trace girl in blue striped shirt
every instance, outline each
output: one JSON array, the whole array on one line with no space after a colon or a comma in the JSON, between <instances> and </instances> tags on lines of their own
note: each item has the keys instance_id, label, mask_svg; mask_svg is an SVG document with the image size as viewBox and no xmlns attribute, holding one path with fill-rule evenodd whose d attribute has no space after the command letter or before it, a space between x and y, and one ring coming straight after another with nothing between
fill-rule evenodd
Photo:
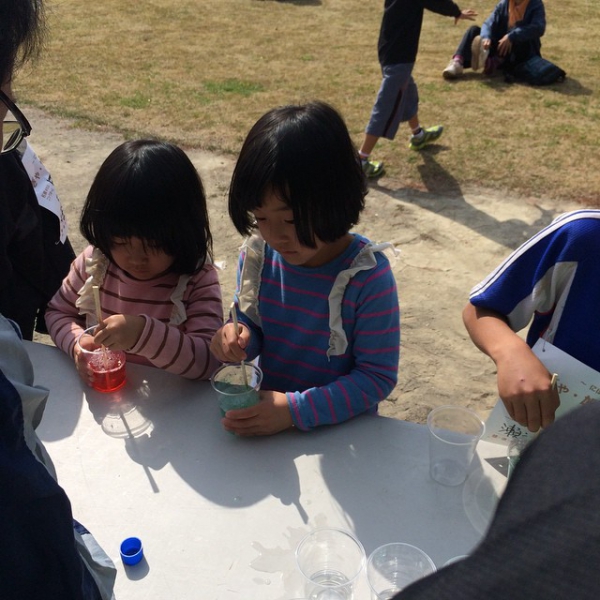
<instances>
[{"instance_id":1,"label":"girl in blue striped shirt","mask_svg":"<svg viewBox=\"0 0 600 600\"><path fill-rule=\"evenodd\" d=\"M264 374L258 406L226 412L223 421L224 428L239 435L270 435L294 426L303 430L344 421L364 412L376 413L378 403L390 393L397 381L400 336L399 307L395 280L384 250L390 244L376 244L349 230L358 222L367 190L360 162L342 117L328 104L315 102L299 106L286 106L273 109L258 120L244 142L233 175L229 195L229 214L237 230L247 237L240 254L235 305L239 330L230 322L215 333L210 350L224 363L258 359Z\"/></svg>"}]
</instances>

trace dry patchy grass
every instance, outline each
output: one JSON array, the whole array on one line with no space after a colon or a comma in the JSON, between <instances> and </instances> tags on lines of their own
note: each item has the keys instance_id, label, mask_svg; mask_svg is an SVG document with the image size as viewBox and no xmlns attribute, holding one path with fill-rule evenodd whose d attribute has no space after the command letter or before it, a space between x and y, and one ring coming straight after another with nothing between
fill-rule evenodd
<instances>
[{"instance_id":1,"label":"dry patchy grass","mask_svg":"<svg viewBox=\"0 0 600 600\"><path fill-rule=\"evenodd\" d=\"M381 78L375 50L384 0L289 0L285 3L265 0L149 0L144 2L51 0L50 44L42 60L19 75L16 87L21 100L56 114L74 117L81 127L117 129L132 137L154 135L191 147L235 154L249 128L261 114L273 106L318 98L330 102L341 111L358 146ZM450 83L440 77L466 26L464 21L455 26L452 19L426 12L419 54L414 73L421 95L420 114L423 124L443 123L447 128L440 144L415 154L407 149L408 128L404 128L393 143L382 139L375 153L388 164L388 174L408 186L421 187L425 178L433 192L450 192L460 186L482 186L524 195L574 199L588 205L600 204L599 134L600 130L599 87L600 45L586 41L600 28L600 5L594 0L547 0L548 29L543 40L543 54L567 70L568 82L547 88L532 88L475 75ZM494 3L477 0L461 7L479 10L478 25L488 15Z\"/></svg>"}]
</instances>

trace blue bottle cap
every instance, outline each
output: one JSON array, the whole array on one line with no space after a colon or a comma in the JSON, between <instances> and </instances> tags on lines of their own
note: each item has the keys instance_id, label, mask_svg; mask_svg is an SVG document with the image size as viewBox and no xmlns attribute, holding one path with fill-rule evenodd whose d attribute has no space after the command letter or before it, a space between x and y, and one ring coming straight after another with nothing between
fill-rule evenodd
<instances>
[{"instance_id":1,"label":"blue bottle cap","mask_svg":"<svg viewBox=\"0 0 600 600\"><path fill-rule=\"evenodd\" d=\"M140 562L143 556L143 548L141 540L136 537L131 537L126 539L121 543L120 550L121 559L125 565L134 565Z\"/></svg>"}]
</instances>

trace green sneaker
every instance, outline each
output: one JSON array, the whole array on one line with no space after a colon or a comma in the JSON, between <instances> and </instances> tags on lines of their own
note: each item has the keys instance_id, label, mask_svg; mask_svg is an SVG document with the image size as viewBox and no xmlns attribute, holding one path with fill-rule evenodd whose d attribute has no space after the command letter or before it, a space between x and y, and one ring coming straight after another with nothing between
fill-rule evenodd
<instances>
[{"instance_id":1,"label":"green sneaker","mask_svg":"<svg viewBox=\"0 0 600 600\"><path fill-rule=\"evenodd\" d=\"M372 161L367 159L361 161L364 174L369 179L377 178L384 173L384 167L383 162L377 161Z\"/></svg>"},{"instance_id":2,"label":"green sneaker","mask_svg":"<svg viewBox=\"0 0 600 600\"><path fill-rule=\"evenodd\" d=\"M410 141L409 148L415 150L420 150L427 145L439 139L443 132L443 126L439 125L424 129L423 130L423 134L419 139L414 135L411 136Z\"/></svg>"}]
</instances>

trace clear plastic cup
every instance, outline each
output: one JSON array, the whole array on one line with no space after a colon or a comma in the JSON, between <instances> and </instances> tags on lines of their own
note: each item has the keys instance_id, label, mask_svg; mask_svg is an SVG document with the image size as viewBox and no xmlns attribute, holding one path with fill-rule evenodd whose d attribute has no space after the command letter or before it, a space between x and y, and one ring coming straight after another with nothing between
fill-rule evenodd
<instances>
[{"instance_id":1,"label":"clear plastic cup","mask_svg":"<svg viewBox=\"0 0 600 600\"><path fill-rule=\"evenodd\" d=\"M476 446L485 429L485 425L476 413L466 408L455 406L441 406L432 410L428 416L427 423L430 434L429 438L430 462L430 476L436 481L444 485L453 486L459 485L465 481L471 463L475 453Z\"/></svg>"},{"instance_id":2,"label":"clear plastic cup","mask_svg":"<svg viewBox=\"0 0 600 600\"><path fill-rule=\"evenodd\" d=\"M295 556L298 568L304 579L306 597L311 600L352 600L355 596L355 589L359 575L362 571L365 563L365 554L363 546L352 533L339 529L318 529L304 537L297 547Z\"/></svg>"},{"instance_id":3,"label":"clear plastic cup","mask_svg":"<svg viewBox=\"0 0 600 600\"><path fill-rule=\"evenodd\" d=\"M215 371L211 378L211 383L218 395L219 404L223 417L227 411L251 407L259 402L259 392L262 379L262 370L253 363L233 363L223 365Z\"/></svg>"},{"instance_id":4,"label":"clear plastic cup","mask_svg":"<svg viewBox=\"0 0 600 600\"><path fill-rule=\"evenodd\" d=\"M97 326L92 326L84 331L78 338L77 343L93 375L92 383L92 387L101 392L113 392L123 387L126 381L126 357L125 352L112 350L94 343L92 339Z\"/></svg>"},{"instance_id":5,"label":"clear plastic cup","mask_svg":"<svg viewBox=\"0 0 600 600\"><path fill-rule=\"evenodd\" d=\"M422 550L412 545L398 542L385 544L375 549L369 557L367 564L367 577L373 600L388 600L411 583L435 572L436 568L431 558Z\"/></svg>"}]
</instances>

